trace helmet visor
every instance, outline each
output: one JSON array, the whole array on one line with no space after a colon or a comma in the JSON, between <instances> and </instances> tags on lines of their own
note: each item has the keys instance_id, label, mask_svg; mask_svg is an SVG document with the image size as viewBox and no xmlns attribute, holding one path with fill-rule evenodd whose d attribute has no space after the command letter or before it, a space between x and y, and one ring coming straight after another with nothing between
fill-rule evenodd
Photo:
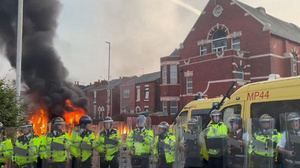
<instances>
[{"instance_id":1,"label":"helmet visor","mask_svg":"<svg viewBox=\"0 0 300 168\"><path fill-rule=\"evenodd\" d=\"M137 119L137 126L140 127L144 127L146 122L146 119L142 117L141 117Z\"/></svg>"}]
</instances>

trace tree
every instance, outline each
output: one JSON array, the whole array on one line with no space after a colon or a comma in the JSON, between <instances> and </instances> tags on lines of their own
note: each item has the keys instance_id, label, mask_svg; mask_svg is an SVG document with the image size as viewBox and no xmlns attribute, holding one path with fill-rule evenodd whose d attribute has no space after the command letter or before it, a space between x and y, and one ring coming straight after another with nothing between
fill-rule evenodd
<instances>
[{"instance_id":1,"label":"tree","mask_svg":"<svg viewBox=\"0 0 300 168\"><path fill-rule=\"evenodd\" d=\"M2 122L3 123L5 127L17 127L20 120L20 117L23 112L24 111L20 101L17 101L15 97L16 97L16 89L10 85L4 79L0 79L0 122Z\"/></svg>"}]
</instances>

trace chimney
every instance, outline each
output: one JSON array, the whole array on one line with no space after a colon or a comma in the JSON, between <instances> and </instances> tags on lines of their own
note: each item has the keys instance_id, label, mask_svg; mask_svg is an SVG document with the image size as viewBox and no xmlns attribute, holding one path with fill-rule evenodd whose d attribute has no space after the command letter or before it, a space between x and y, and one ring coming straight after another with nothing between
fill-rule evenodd
<instances>
[{"instance_id":1,"label":"chimney","mask_svg":"<svg viewBox=\"0 0 300 168\"><path fill-rule=\"evenodd\" d=\"M106 80L101 80L101 83L104 85L108 83Z\"/></svg>"},{"instance_id":2,"label":"chimney","mask_svg":"<svg viewBox=\"0 0 300 168\"><path fill-rule=\"evenodd\" d=\"M256 9L261 13L265 15L266 13L266 11L264 7L257 7Z\"/></svg>"},{"instance_id":3,"label":"chimney","mask_svg":"<svg viewBox=\"0 0 300 168\"><path fill-rule=\"evenodd\" d=\"M98 87L104 84L103 81L97 80L99 81L95 81L94 84L95 87Z\"/></svg>"}]
</instances>

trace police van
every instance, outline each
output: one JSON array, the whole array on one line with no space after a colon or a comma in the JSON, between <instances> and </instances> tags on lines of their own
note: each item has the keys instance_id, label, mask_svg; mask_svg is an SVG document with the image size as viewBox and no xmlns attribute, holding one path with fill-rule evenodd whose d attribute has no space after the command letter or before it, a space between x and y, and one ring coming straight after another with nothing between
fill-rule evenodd
<instances>
[{"instance_id":1,"label":"police van","mask_svg":"<svg viewBox=\"0 0 300 168\"><path fill-rule=\"evenodd\" d=\"M271 80L253 83L248 84L235 91L226 102L222 105L220 110L223 114L223 120L226 125L229 126L229 121L232 116L240 115L244 121L250 118L258 118L264 114L268 114L275 118L276 128L280 130L279 122L280 118L280 114L288 112L300 112L300 76L295 77L280 78L278 79L274 78ZM269 76L272 77L272 75Z\"/></svg>"},{"instance_id":2,"label":"police van","mask_svg":"<svg viewBox=\"0 0 300 168\"><path fill-rule=\"evenodd\" d=\"M185 124L193 117L199 117L203 119L201 122L204 122L203 120L205 119L211 110L214 105L219 103L222 99L223 98L213 98L209 99L203 98L205 99L201 99L195 100L189 103L181 110L176 118L176 119L172 125L176 124L177 123L179 118L184 119L184 121L180 121L184 124ZM203 123L203 125L207 125L209 121L208 119L206 122L207 123Z\"/></svg>"}]
</instances>

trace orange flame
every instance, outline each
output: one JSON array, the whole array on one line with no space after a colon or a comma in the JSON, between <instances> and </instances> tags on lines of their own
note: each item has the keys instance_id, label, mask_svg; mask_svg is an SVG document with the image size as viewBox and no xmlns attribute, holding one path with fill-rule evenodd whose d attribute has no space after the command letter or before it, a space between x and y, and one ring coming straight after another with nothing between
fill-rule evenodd
<instances>
[{"instance_id":1,"label":"orange flame","mask_svg":"<svg viewBox=\"0 0 300 168\"><path fill-rule=\"evenodd\" d=\"M124 126L123 128L123 132L121 133L125 134L128 134L129 133L129 129L128 126Z\"/></svg>"},{"instance_id":2,"label":"orange flame","mask_svg":"<svg viewBox=\"0 0 300 168\"><path fill-rule=\"evenodd\" d=\"M63 118L64 118L67 125L78 125L79 123L80 118L85 115L87 114L85 113L84 109L80 108L74 106L69 99L66 102L66 106L67 106L73 109L72 112L66 111L64 113Z\"/></svg>"},{"instance_id":3,"label":"orange flame","mask_svg":"<svg viewBox=\"0 0 300 168\"><path fill-rule=\"evenodd\" d=\"M38 136L43 135L45 135L47 132L48 117L48 113L44 109L40 109L38 112L32 113L32 114L29 118L29 119L33 124L33 128L35 132Z\"/></svg>"}]
</instances>

